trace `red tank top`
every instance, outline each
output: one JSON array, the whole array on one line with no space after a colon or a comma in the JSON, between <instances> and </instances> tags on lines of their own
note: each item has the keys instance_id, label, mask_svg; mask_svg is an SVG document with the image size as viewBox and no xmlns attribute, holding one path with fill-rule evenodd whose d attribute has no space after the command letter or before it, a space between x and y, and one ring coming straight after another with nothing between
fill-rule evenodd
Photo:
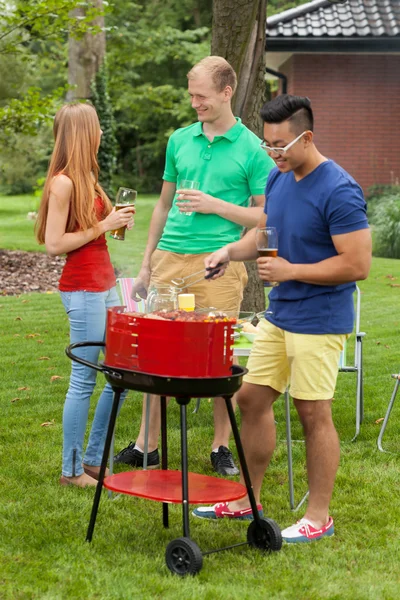
<instances>
[{"instance_id":1,"label":"red tank top","mask_svg":"<svg viewBox=\"0 0 400 600\"><path fill-rule=\"evenodd\" d=\"M102 292L109 290L116 284L116 280L114 270L110 258L104 233L102 235L79 248L68 253L59 283L59 291L73 291ZM95 209L98 220L102 219L104 207L104 201L99 195L95 200Z\"/></svg>"}]
</instances>

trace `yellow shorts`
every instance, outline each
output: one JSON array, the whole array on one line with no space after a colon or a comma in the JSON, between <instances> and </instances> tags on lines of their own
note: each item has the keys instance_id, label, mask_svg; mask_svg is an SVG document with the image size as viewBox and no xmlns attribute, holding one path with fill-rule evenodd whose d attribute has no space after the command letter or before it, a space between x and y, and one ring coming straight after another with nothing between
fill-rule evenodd
<instances>
[{"instance_id":1,"label":"yellow shorts","mask_svg":"<svg viewBox=\"0 0 400 600\"><path fill-rule=\"evenodd\" d=\"M233 311L238 313L243 297L243 291L248 279L246 268L243 263L231 262L223 277L213 280L203 280L190 287L183 289L183 293L193 293L195 297L195 308L204 308L213 307L219 310ZM154 250L151 260L151 280L150 285L170 285L172 279L185 277L205 268L203 259L211 253L197 254L181 254L158 250ZM201 275L194 278L194 280L198 279Z\"/></svg>"},{"instance_id":2,"label":"yellow shorts","mask_svg":"<svg viewBox=\"0 0 400 600\"><path fill-rule=\"evenodd\" d=\"M327 400L333 398L336 384L340 353L349 334L326 334L318 335L291 333L277 327L266 320L262 319L259 326L259 332L254 341L247 366L249 373L244 377L244 381L255 384L268 386L282 393L286 390L290 380L290 393L293 398L301 400Z\"/></svg>"}]
</instances>

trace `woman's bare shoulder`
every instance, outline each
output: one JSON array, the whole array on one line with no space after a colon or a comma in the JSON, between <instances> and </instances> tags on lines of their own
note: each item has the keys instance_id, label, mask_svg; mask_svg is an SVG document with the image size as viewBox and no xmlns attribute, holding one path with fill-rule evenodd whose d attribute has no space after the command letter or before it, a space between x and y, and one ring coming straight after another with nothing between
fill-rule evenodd
<instances>
[{"instance_id":1,"label":"woman's bare shoulder","mask_svg":"<svg viewBox=\"0 0 400 600\"><path fill-rule=\"evenodd\" d=\"M67 176L63 174L57 174L53 179L50 185L50 193L60 197L67 197L69 198L73 189L73 183L71 179Z\"/></svg>"}]
</instances>

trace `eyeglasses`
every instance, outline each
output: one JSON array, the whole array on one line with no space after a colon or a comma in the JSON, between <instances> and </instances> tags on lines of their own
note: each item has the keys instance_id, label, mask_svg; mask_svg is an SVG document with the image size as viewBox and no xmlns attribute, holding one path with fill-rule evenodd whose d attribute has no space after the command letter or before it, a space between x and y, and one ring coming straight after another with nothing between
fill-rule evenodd
<instances>
[{"instance_id":1,"label":"eyeglasses","mask_svg":"<svg viewBox=\"0 0 400 600\"><path fill-rule=\"evenodd\" d=\"M308 132L306 131L305 131L297 137L291 142L284 147L283 148L275 147L271 147L266 144L263 140L260 145L265 150L269 153L273 154L274 155L278 155L284 154L297 142Z\"/></svg>"}]
</instances>

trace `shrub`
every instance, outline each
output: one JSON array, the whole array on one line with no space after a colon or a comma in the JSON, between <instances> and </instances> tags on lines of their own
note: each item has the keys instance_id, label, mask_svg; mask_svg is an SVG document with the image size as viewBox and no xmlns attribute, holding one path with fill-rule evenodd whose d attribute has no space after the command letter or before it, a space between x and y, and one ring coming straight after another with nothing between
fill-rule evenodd
<instances>
[{"instance_id":1,"label":"shrub","mask_svg":"<svg viewBox=\"0 0 400 600\"><path fill-rule=\"evenodd\" d=\"M374 221L374 214L377 206L384 202L389 198L400 195L400 185L390 184L375 184L369 188L366 194L367 210L369 220L372 222Z\"/></svg>"},{"instance_id":2,"label":"shrub","mask_svg":"<svg viewBox=\"0 0 400 600\"><path fill-rule=\"evenodd\" d=\"M37 180L45 175L48 165L49 157L52 147L52 133L50 127L43 127L38 133L36 137L19 134L9 135L8 144L0 147L0 193L4 195L17 195L21 194L32 193L36 185Z\"/></svg>"},{"instance_id":3,"label":"shrub","mask_svg":"<svg viewBox=\"0 0 400 600\"><path fill-rule=\"evenodd\" d=\"M373 255L388 258L400 258L400 192L398 195L386 196L375 207L373 213Z\"/></svg>"}]
</instances>

